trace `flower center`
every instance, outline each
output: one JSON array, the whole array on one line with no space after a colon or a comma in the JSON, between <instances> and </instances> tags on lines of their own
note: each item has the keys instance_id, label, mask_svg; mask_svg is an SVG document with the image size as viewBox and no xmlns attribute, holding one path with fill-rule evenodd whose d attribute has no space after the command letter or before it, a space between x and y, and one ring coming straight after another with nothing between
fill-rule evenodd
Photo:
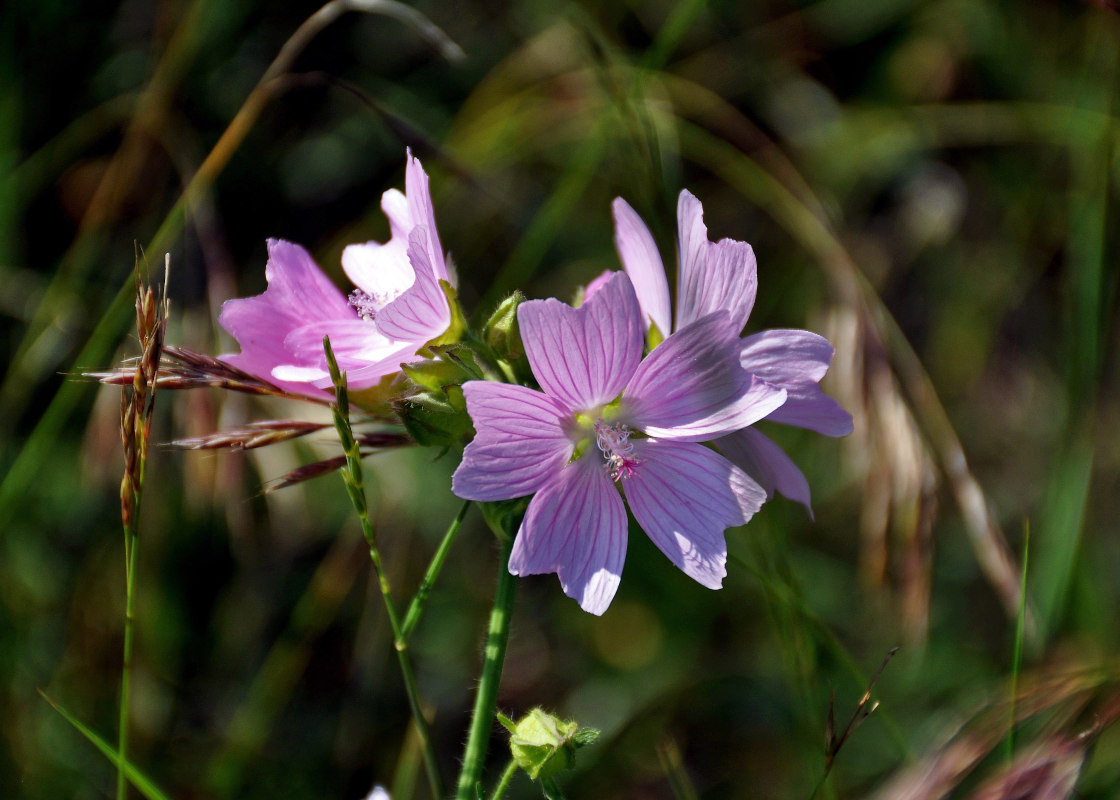
<instances>
[{"instance_id":1,"label":"flower center","mask_svg":"<svg viewBox=\"0 0 1120 800\"><path fill-rule=\"evenodd\" d=\"M370 293L360 289L355 289L348 295L348 304L355 309L361 318L368 321L374 320L378 312L401 293L393 291Z\"/></svg>"},{"instance_id":2,"label":"flower center","mask_svg":"<svg viewBox=\"0 0 1120 800\"><path fill-rule=\"evenodd\" d=\"M623 478L631 478L640 462L634 452L634 446L630 439L631 431L625 424L609 424L601 419L594 423L594 429L596 436L596 442L605 459L612 480L617 481Z\"/></svg>"}]
</instances>

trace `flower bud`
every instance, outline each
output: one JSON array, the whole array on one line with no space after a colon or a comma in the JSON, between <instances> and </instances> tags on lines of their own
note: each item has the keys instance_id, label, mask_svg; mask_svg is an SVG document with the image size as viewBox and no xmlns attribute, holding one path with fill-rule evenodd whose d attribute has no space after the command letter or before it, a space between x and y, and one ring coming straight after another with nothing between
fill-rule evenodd
<instances>
[{"instance_id":1,"label":"flower bud","mask_svg":"<svg viewBox=\"0 0 1120 800\"><path fill-rule=\"evenodd\" d=\"M571 768L574 764L576 749L594 741L600 733L594 729L581 729L576 721L565 721L536 707L516 723L501 714L498 719L510 732L510 747L514 760L534 780L547 780L563 770Z\"/></svg>"},{"instance_id":2,"label":"flower bud","mask_svg":"<svg viewBox=\"0 0 1120 800\"><path fill-rule=\"evenodd\" d=\"M519 289L502 301L483 327L483 339L501 358L512 361L524 357L524 350L519 331L517 319L517 308L526 299Z\"/></svg>"},{"instance_id":3,"label":"flower bud","mask_svg":"<svg viewBox=\"0 0 1120 800\"><path fill-rule=\"evenodd\" d=\"M458 447L473 434L473 427L466 408L461 386L451 385L442 390L420 392L397 400L393 405L407 432L422 446L436 446L445 448Z\"/></svg>"}]
</instances>

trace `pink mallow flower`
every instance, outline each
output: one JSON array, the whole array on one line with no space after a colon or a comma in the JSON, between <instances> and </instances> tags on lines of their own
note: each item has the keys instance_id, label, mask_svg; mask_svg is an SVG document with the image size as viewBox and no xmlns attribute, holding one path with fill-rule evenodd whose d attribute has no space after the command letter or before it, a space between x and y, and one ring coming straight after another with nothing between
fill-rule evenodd
<instances>
[{"instance_id":1,"label":"pink mallow flower","mask_svg":"<svg viewBox=\"0 0 1120 800\"><path fill-rule=\"evenodd\" d=\"M725 528L746 523L765 501L765 492L746 472L701 443L744 427L774 411L785 401L786 392L746 373L740 368L738 332L725 310L704 316L679 329L643 360L644 326L638 299L628 276L615 272L577 309L554 299L525 302L518 309L519 326L529 364L542 390L476 380L464 384L467 407L477 432L453 477L452 490L460 497L484 502L532 496L509 558L509 572L518 575L557 573L564 591L590 613L602 614L619 586L627 542L627 517L622 495L640 526L675 565L705 587L719 588L726 573Z\"/></svg>"},{"instance_id":2,"label":"pink mallow flower","mask_svg":"<svg viewBox=\"0 0 1120 800\"><path fill-rule=\"evenodd\" d=\"M730 239L710 243L700 200L684 189L677 200L679 265L675 324L671 324L669 288L666 273L651 233L636 212L621 197L612 201L616 247L624 269L633 282L647 328L654 325L662 336L685 327L705 315L720 310L728 312L737 335L745 327L757 295L757 264L751 245ZM768 415L767 420L806 428L830 436L843 436L852 432L852 416L818 387L832 359L834 350L825 338L805 330L772 329L744 337L740 343L740 363L744 371L786 390L787 401ZM809 485L801 471L773 440L752 427L743 427L714 442L721 452L752 476L772 498L775 490L811 510Z\"/></svg>"},{"instance_id":3,"label":"pink mallow flower","mask_svg":"<svg viewBox=\"0 0 1120 800\"><path fill-rule=\"evenodd\" d=\"M439 280L455 283L438 238L426 174L419 160L407 153L405 193L392 188L383 194L381 206L390 222L391 239L386 243L371 242L346 246L342 256L342 267L357 289L344 297L301 246L275 239L268 241L267 288L262 295L225 302L218 321L241 345L241 353L222 356L222 360L294 393L321 395L332 386L323 349L323 335L329 335L334 352L353 389L368 388L399 369L402 363L418 360L417 351L448 330L452 313Z\"/></svg>"}]
</instances>

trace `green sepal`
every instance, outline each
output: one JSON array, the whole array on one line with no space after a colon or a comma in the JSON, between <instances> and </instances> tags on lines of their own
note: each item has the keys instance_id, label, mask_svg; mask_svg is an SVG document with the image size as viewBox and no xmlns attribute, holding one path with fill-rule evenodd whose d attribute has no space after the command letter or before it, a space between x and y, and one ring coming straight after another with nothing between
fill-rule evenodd
<instances>
[{"instance_id":1,"label":"green sepal","mask_svg":"<svg viewBox=\"0 0 1120 800\"><path fill-rule=\"evenodd\" d=\"M468 327L467 323L457 299L457 291L448 281L440 279L439 283L448 303L450 311L450 324L443 334L427 343L429 347L454 343L459 341Z\"/></svg>"},{"instance_id":2,"label":"green sepal","mask_svg":"<svg viewBox=\"0 0 1120 800\"><path fill-rule=\"evenodd\" d=\"M482 330L483 340L500 358L510 361L522 358L525 353L518 326L517 311L520 304L525 301L525 295L518 290L502 301L484 325Z\"/></svg>"},{"instance_id":3,"label":"green sepal","mask_svg":"<svg viewBox=\"0 0 1120 800\"><path fill-rule=\"evenodd\" d=\"M410 435L421 445L448 448L458 448L473 435L474 429L468 414L461 387L452 384L444 391L420 392L397 400L394 404L395 411Z\"/></svg>"},{"instance_id":4,"label":"green sepal","mask_svg":"<svg viewBox=\"0 0 1120 800\"><path fill-rule=\"evenodd\" d=\"M416 384L422 388L434 392L443 391L444 387L461 383L473 378L457 360L442 359L428 360L402 365L403 372Z\"/></svg>"},{"instance_id":5,"label":"green sepal","mask_svg":"<svg viewBox=\"0 0 1120 800\"><path fill-rule=\"evenodd\" d=\"M349 388L349 397L350 403L369 415L378 416L386 416L392 413L393 400L404 392L407 388L407 383L402 377L400 373L393 373L383 377L378 383L366 388L357 390Z\"/></svg>"},{"instance_id":6,"label":"green sepal","mask_svg":"<svg viewBox=\"0 0 1120 800\"><path fill-rule=\"evenodd\" d=\"M577 722L563 720L536 707L511 727L499 717L499 721L511 731L510 748L514 761L534 780L547 781L561 771L570 768L574 765L576 749L592 742L598 737L599 731L592 729L581 729Z\"/></svg>"},{"instance_id":7,"label":"green sepal","mask_svg":"<svg viewBox=\"0 0 1120 800\"><path fill-rule=\"evenodd\" d=\"M664 334L651 319L649 331L647 332L646 343L647 351L652 352L654 348L660 344L665 338Z\"/></svg>"},{"instance_id":8,"label":"green sepal","mask_svg":"<svg viewBox=\"0 0 1120 800\"><path fill-rule=\"evenodd\" d=\"M516 498L518 499L476 503L489 527L501 541L512 541L516 535L527 507L530 497Z\"/></svg>"}]
</instances>

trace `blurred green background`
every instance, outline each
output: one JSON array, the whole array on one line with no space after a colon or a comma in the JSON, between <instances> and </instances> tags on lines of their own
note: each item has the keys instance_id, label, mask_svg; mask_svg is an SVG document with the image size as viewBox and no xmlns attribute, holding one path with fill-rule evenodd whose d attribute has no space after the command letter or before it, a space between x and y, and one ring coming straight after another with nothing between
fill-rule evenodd
<instances>
[{"instance_id":1,"label":"blurred green background","mask_svg":"<svg viewBox=\"0 0 1120 800\"><path fill-rule=\"evenodd\" d=\"M460 59L399 17L348 12L319 32L284 70L251 92L315 3L11 0L0 12L0 332L6 366L0 396L0 797L110 797L116 770L42 699L40 689L106 737L115 737L125 579L119 509L119 394L75 376L136 354L129 295L136 242L156 267L171 253L169 342L216 354L235 347L214 322L222 300L262 291L267 236L303 243L342 287L339 254L346 243L387 238L380 193L402 183L406 144L430 171L441 240L458 264L464 307L479 319L510 289L562 297L616 262L608 203L624 195L671 254L676 193L686 186L703 201L711 237L749 240L758 254L760 293L749 328L804 327L829 335L838 352L825 386L855 415L855 433L843 441L769 428L810 478L816 520L780 497L729 539L732 561L722 592L692 585L634 528L620 594L602 619L583 614L550 576L522 580L499 706L515 716L539 703L604 731L565 782L570 797L808 798L822 775L831 694L841 730L890 647L902 645L873 692L881 705L846 743L818 797L965 797L1003 769L1023 533L1031 528L1021 754L1036 746L1049 770L1077 773L1079 797L1114 797L1120 784L1120 735L1115 730L1120 557L1120 370L1117 361L1120 16L1106 4L1053 0L768 0L756 2L423 2L415 6L463 49ZM242 454L153 450L141 525L132 756L174 798L364 797L376 780L406 792L417 754L406 742L408 710L361 534L336 476L268 494L269 481L332 450L328 438ZM415 658L446 777L458 766L496 568L496 543L472 510L417 635ZM367 460L369 490L390 574L404 601L458 507L447 486L456 459L413 450ZM160 394L152 436L160 442L305 410L202 391ZM509 796L532 797L537 790L519 777ZM495 732L491 776L504 764Z\"/></svg>"}]
</instances>

